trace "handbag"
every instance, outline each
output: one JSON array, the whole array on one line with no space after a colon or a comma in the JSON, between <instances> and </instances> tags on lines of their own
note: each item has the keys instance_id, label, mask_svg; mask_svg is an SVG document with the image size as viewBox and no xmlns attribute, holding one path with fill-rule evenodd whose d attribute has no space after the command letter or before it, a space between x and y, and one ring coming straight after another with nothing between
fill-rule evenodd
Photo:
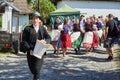
<instances>
[{"instance_id":1,"label":"handbag","mask_svg":"<svg viewBox=\"0 0 120 80\"><path fill-rule=\"evenodd\" d=\"M20 51L24 53L28 51L30 47L28 43L26 41L22 41L21 43L20 41Z\"/></svg>"},{"instance_id":2,"label":"handbag","mask_svg":"<svg viewBox=\"0 0 120 80\"><path fill-rule=\"evenodd\" d=\"M114 23L114 28L115 36L120 36L120 26L119 28L115 22Z\"/></svg>"},{"instance_id":3,"label":"handbag","mask_svg":"<svg viewBox=\"0 0 120 80\"><path fill-rule=\"evenodd\" d=\"M118 37L120 34L120 28L116 26L115 27L115 32Z\"/></svg>"}]
</instances>

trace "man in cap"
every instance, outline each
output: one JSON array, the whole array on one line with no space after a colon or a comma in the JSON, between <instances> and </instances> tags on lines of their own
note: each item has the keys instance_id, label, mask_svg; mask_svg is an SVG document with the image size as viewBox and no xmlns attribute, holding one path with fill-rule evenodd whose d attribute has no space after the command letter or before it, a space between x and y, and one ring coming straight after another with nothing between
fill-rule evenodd
<instances>
[{"instance_id":1,"label":"man in cap","mask_svg":"<svg viewBox=\"0 0 120 80\"><path fill-rule=\"evenodd\" d=\"M42 20L42 19L39 13L38 12L34 12L32 15L31 21L32 25L25 27L24 31L23 32L22 41L26 42L28 44L27 51L27 57L28 65L30 69L31 73L32 71L33 76L33 80L40 80L40 76L39 78L40 74L40 70L43 62L43 55L41 59L37 58L38 57L33 56L33 52L35 45L36 41L38 40L42 43L50 43L51 39L51 38L46 30L43 26L42 24L41 26Z\"/></svg>"},{"instance_id":2,"label":"man in cap","mask_svg":"<svg viewBox=\"0 0 120 80\"><path fill-rule=\"evenodd\" d=\"M110 61L113 60L113 55L114 49L113 48L115 37L115 28L114 30L115 26L115 22L113 18L114 16L111 14L109 14L108 17L109 20L108 21L106 24L105 35L106 38L104 44L104 48L106 48L106 50L109 55L107 59L108 60Z\"/></svg>"}]
</instances>

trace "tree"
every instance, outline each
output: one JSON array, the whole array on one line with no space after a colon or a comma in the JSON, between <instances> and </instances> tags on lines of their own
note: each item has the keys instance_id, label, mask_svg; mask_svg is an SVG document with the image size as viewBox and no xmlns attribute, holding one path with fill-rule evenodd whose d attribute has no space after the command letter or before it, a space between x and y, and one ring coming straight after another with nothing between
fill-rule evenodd
<instances>
[{"instance_id":1,"label":"tree","mask_svg":"<svg viewBox=\"0 0 120 80\"><path fill-rule=\"evenodd\" d=\"M63 0L50 0L53 4L57 5L57 1L58 2Z\"/></svg>"},{"instance_id":2,"label":"tree","mask_svg":"<svg viewBox=\"0 0 120 80\"><path fill-rule=\"evenodd\" d=\"M27 0L27 2L29 5L32 1L33 0Z\"/></svg>"},{"instance_id":3,"label":"tree","mask_svg":"<svg viewBox=\"0 0 120 80\"><path fill-rule=\"evenodd\" d=\"M45 17L46 20L50 19L50 12L54 11L55 9L56 11L56 7L48 0L41 0L40 5L40 12L44 19Z\"/></svg>"},{"instance_id":4,"label":"tree","mask_svg":"<svg viewBox=\"0 0 120 80\"><path fill-rule=\"evenodd\" d=\"M45 21L49 19L50 19L50 12L54 11L55 9L56 11L56 6L49 0L38 0L40 1L36 0L27 0L28 2L28 4L30 4L33 10L37 11L40 12L40 13L44 20ZM40 3L39 4L39 2L40 2ZM39 11L39 10L40 10L41 11Z\"/></svg>"}]
</instances>

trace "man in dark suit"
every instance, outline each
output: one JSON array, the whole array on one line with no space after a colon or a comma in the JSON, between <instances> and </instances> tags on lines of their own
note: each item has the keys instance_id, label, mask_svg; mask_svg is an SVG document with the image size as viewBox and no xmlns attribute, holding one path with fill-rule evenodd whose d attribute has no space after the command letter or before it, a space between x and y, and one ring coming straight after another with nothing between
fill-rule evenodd
<instances>
[{"instance_id":1,"label":"man in dark suit","mask_svg":"<svg viewBox=\"0 0 120 80\"><path fill-rule=\"evenodd\" d=\"M39 13L38 12L34 12L36 13L33 13L31 21L32 25L25 27L24 31L23 29L22 41L26 43L27 47L26 46L27 53L27 57L28 65L33 75L33 80L39 80L40 76L39 78L40 74L40 70L43 62L43 55L41 59L37 58L38 57L33 56L33 52L35 45L36 41L38 40L42 43L50 43L51 39L51 38L46 30L43 26L42 24L43 22L41 17Z\"/></svg>"}]
</instances>

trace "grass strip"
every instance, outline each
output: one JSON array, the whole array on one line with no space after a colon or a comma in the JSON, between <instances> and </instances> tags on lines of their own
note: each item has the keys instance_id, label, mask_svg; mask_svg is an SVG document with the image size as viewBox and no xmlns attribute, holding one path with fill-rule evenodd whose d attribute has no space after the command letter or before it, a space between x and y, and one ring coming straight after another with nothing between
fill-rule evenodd
<instances>
[{"instance_id":1,"label":"grass strip","mask_svg":"<svg viewBox=\"0 0 120 80\"><path fill-rule=\"evenodd\" d=\"M13 53L13 50L9 49L3 49L1 50L0 51L0 58L5 57Z\"/></svg>"},{"instance_id":2,"label":"grass strip","mask_svg":"<svg viewBox=\"0 0 120 80\"><path fill-rule=\"evenodd\" d=\"M114 53L115 51L115 56L114 60L116 63L117 71L120 79L120 45L116 45L118 46L115 46L115 50Z\"/></svg>"}]
</instances>

